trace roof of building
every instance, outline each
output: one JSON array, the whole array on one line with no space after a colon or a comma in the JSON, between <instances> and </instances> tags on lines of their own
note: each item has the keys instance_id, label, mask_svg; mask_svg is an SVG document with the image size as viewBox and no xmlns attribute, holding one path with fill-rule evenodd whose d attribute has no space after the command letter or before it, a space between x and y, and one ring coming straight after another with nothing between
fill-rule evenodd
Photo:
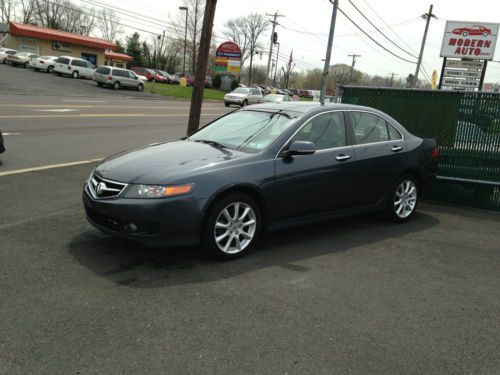
<instances>
[{"instance_id":1,"label":"roof of building","mask_svg":"<svg viewBox=\"0 0 500 375\"><path fill-rule=\"evenodd\" d=\"M133 59L134 58L126 54L110 51L105 51L105 58L115 59L125 61L132 61Z\"/></svg>"},{"instance_id":2,"label":"roof of building","mask_svg":"<svg viewBox=\"0 0 500 375\"><path fill-rule=\"evenodd\" d=\"M101 49L107 49L114 50L118 47L114 43L98 38L90 37L52 29L44 28L33 25L10 22L10 33L13 35L30 37L49 40L62 42L77 45Z\"/></svg>"}]
</instances>

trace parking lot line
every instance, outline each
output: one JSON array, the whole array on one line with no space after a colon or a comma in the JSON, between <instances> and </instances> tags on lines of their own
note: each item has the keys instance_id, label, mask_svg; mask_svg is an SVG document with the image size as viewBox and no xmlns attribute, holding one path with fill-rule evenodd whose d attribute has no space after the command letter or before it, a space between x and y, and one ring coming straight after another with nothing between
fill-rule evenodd
<instances>
[{"instance_id":1,"label":"parking lot line","mask_svg":"<svg viewBox=\"0 0 500 375\"><path fill-rule=\"evenodd\" d=\"M138 114L90 114L56 115L0 115L0 119L12 119L35 118L82 118L117 117L185 117L189 116L189 113L171 114L145 114L142 113ZM201 116L218 116L223 115L226 113L202 113Z\"/></svg>"},{"instance_id":2,"label":"parking lot line","mask_svg":"<svg viewBox=\"0 0 500 375\"><path fill-rule=\"evenodd\" d=\"M66 167L79 165L92 163L103 160L103 158L95 158L97 159L93 159L81 161L67 163L57 164L48 165L36 167L23 169L13 170L12 171L0 172L0 177L9 175L25 173L51 169Z\"/></svg>"}]
</instances>

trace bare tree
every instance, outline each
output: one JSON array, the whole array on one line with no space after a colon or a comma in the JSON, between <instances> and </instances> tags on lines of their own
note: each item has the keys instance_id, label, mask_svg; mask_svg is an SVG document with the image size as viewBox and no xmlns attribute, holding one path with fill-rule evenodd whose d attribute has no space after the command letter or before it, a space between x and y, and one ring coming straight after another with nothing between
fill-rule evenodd
<instances>
[{"instance_id":1,"label":"bare tree","mask_svg":"<svg viewBox=\"0 0 500 375\"><path fill-rule=\"evenodd\" d=\"M0 22L3 23L9 23L14 17L14 11L17 5L17 1L13 0L0 0Z\"/></svg>"},{"instance_id":2,"label":"bare tree","mask_svg":"<svg viewBox=\"0 0 500 375\"><path fill-rule=\"evenodd\" d=\"M286 66L286 68L284 67L282 67L283 76L284 78L284 82L285 88L288 88L289 87L290 79L291 76L294 68L295 67L295 63L293 61L293 49L290 54L289 60Z\"/></svg>"},{"instance_id":3,"label":"bare tree","mask_svg":"<svg viewBox=\"0 0 500 375\"><path fill-rule=\"evenodd\" d=\"M115 12L107 8L103 8L98 14L97 25L101 34L104 39L111 42L115 41L117 36L122 33L122 29L119 23L119 19Z\"/></svg>"},{"instance_id":4,"label":"bare tree","mask_svg":"<svg viewBox=\"0 0 500 375\"><path fill-rule=\"evenodd\" d=\"M248 83L252 84L252 74L253 58L257 51L262 48L259 39L269 26L269 22L262 14L254 13L250 13L248 16L235 18L225 23L226 29L223 34L241 47L242 59L242 66L249 57L250 63L248 71Z\"/></svg>"},{"instance_id":5,"label":"bare tree","mask_svg":"<svg viewBox=\"0 0 500 375\"><path fill-rule=\"evenodd\" d=\"M22 23L28 24L33 22L33 15L36 5L36 0L21 0L21 16L20 21L21 19Z\"/></svg>"}]
</instances>

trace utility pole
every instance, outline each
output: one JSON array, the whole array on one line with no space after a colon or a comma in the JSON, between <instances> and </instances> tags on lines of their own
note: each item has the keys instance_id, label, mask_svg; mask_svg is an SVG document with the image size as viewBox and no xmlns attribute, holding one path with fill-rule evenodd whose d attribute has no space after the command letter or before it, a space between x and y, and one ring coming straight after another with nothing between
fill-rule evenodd
<instances>
[{"instance_id":1,"label":"utility pole","mask_svg":"<svg viewBox=\"0 0 500 375\"><path fill-rule=\"evenodd\" d=\"M339 0L334 0L329 35L324 67L322 81L320 96L320 101L321 105L325 105L325 99L327 83L330 63L335 26Z\"/></svg>"},{"instance_id":2,"label":"utility pole","mask_svg":"<svg viewBox=\"0 0 500 375\"><path fill-rule=\"evenodd\" d=\"M210 49L210 44L217 0L206 0L205 11L201 35L200 44L197 62L197 66L193 88L187 133L188 136L198 130L201 112L208 60Z\"/></svg>"},{"instance_id":3,"label":"utility pole","mask_svg":"<svg viewBox=\"0 0 500 375\"><path fill-rule=\"evenodd\" d=\"M280 43L278 41L277 44L276 42L277 46L276 62L274 72L273 85L275 88L276 84L276 79L278 67L279 51L280 47Z\"/></svg>"},{"instance_id":4,"label":"utility pole","mask_svg":"<svg viewBox=\"0 0 500 375\"><path fill-rule=\"evenodd\" d=\"M352 62L350 70L349 83L350 85L352 81L352 77L354 68L356 61L356 57L362 57L361 55L353 54L349 54L348 57L352 57Z\"/></svg>"},{"instance_id":5,"label":"utility pole","mask_svg":"<svg viewBox=\"0 0 500 375\"><path fill-rule=\"evenodd\" d=\"M422 15L422 19L426 20L426 24L423 38L419 55L415 73L413 80L412 88L413 87L415 87L418 81L418 76L420 69L421 64L426 41L430 21L432 17L437 19L436 15L432 14L433 6L431 3L429 10L429 12Z\"/></svg>"},{"instance_id":6,"label":"utility pole","mask_svg":"<svg viewBox=\"0 0 500 375\"><path fill-rule=\"evenodd\" d=\"M390 87L394 87L393 86L394 77L398 75L399 74L397 74L393 72L394 73L391 73Z\"/></svg>"},{"instance_id":7,"label":"utility pole","mask_svg":"<svg viewBox=\"0 0 500 375\"><path fill-rule=\"evenodd\" d=\"M268 83L269 86L270 84L270 69L271 61L273 46L276 41L274 39L275 32L275 28L278 23L277 22L277 18L280 17L284 17L284 15L279 14L277 11L273 14L267 14L266 12L266 16L272 16L273 18L274 19L269 21L273 24L270 41L270 46L268 60L266 72L266 80Z\"/></svg>"}]
</instances>

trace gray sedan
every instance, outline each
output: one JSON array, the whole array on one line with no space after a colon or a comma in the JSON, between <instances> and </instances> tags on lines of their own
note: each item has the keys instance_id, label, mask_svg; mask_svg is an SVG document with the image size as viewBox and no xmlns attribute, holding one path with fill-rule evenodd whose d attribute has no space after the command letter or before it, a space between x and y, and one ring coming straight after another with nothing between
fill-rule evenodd
<instances>
[{"instance_id":1,"label":"gray sedan","mask_svg":"<svg viewBox=\"0 0 500 375\"><path fill-rule=\"evenodd\" d=\"M261 99L262 99L262 95L259 89L253 88L242 87L238 87L233 91L225 95L224 98L225 106L228 107L232 104L235 104L243 107L247 105L260 103Z\"/></svg>"}]
</instances>

